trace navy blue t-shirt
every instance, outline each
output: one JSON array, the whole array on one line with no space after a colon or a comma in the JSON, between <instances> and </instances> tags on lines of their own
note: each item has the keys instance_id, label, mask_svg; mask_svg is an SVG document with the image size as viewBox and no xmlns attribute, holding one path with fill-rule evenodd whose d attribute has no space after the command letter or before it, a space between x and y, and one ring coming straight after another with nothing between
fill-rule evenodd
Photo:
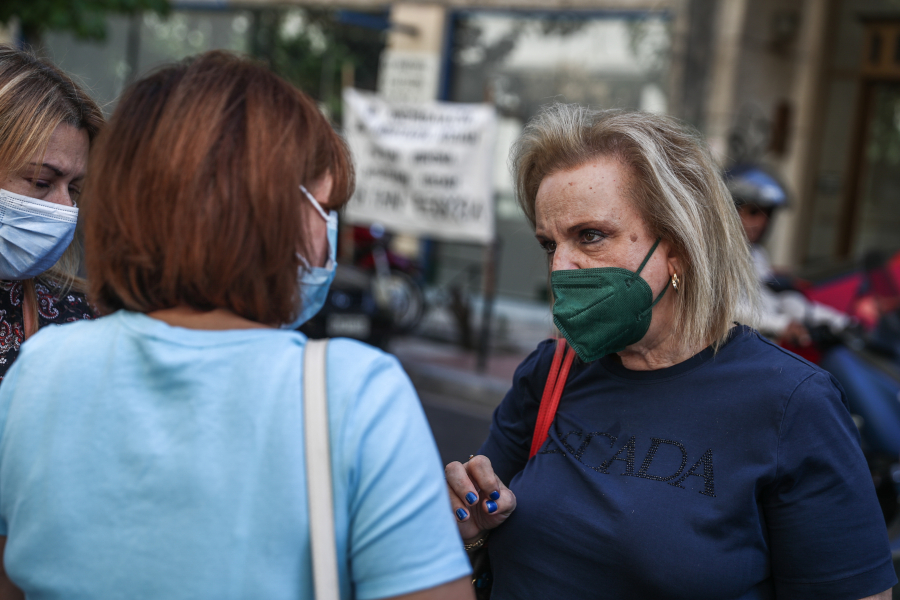
<instances>
[{"instance_id":1,"label":"navy blue t-shirt","mask_svg":"<svg viewBox=\"0 0 900 600\"><path fill-rule=\"evenodd\" d=\"M735 327L728 342L715 355L710 348L678 365L654 371L630 371L612 357L573 365L547 441L531 462L528 455L540 400L552 360L554 341L544 341L517 369L512 388L494 414L490 434L480 452L490 458L497 474L517 496L517 510L491 536L489 545L494 577L493 600L566 598L805 599L858 599L886 590L896 583L884 521L843 393L828 373L771 343L750 328Z\"/></svg>"}]
</instances>

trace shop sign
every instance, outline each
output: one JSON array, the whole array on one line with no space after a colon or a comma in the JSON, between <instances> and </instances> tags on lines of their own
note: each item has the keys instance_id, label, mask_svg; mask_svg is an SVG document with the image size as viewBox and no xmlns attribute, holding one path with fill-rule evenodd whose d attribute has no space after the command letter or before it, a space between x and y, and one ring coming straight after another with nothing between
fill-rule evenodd
<instances>
[{"instance_id":1,"label":"shop sign","mask_svg":"<svg viewBox=\"0 0 900 600\"><path fill-rule=\"evenodd\" d=\"M432 53L385 50L381 55L379 71L378 88L379 95L391 101L406 102L422 102L436 100L438 90L440 67L440 55Z\"/></svg>"}]
</instances>

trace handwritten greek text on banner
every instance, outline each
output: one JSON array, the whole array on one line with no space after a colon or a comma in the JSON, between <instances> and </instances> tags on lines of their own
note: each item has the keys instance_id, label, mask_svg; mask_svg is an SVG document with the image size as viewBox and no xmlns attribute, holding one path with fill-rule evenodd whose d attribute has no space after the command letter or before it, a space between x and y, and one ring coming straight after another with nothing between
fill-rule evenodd
<instances>
[{"instance_id":1,"label":"handwritten greek text on banner","mask_svg":"<svg viewBox=\"0 0 900 600\"><path fill-rule=\"evenodd\" d=\"M389 230L448 240L476 242L490 242L494 236L492 164L496 132L496 113L491 105L435 102L408 104L387 102L376 95L347 88L344 92L344 132L355 161L357 178L356 192L345 209L345 220L357 224L379 223Z\"/></svg>"}]
</instances>

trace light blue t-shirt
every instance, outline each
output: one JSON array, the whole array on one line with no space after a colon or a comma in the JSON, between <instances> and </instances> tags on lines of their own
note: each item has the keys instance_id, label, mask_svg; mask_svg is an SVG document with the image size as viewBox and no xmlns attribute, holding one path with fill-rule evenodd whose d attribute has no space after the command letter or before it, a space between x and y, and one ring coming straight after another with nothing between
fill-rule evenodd
<instances>
[{"instance_id":1,"label":"light blue t-shirt","mask_svg":"<svg viewBox=\"0 0 900 600\"><path fill-rule=\"evenodd\" d=\"M8 535L5 562L9 577L32 599L312 599L301 394L302 360L306 338L300 333L268 329L203 331L174 327L141 314L122 311L98 320L45 328L28 341L0 387L0 535ZM414 389L394 358L358 342L336 338L328 347L328 385L337 542L343 598L383 598L428 588L465 576L470 570L449 505L439 456Z\"/></svg>"}]
</instances>

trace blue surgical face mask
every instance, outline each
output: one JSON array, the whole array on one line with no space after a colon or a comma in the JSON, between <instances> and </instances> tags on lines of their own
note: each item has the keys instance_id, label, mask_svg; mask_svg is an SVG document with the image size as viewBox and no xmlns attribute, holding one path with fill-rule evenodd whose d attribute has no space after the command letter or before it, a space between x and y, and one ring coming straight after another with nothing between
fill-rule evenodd
<instances>
[{"instance_id":1,"label":"blue surgical face mask","mask_svg":"<svg viewBox=\"0 0 900 600\"><path fill-rule=\"evenodd\" d=\"M59 259L72 241L77 223L78 209L24 196L0 189L0 280L23 280L39 275L53 266Z\"/></svg>"},{"instance_id":2,"label":"blue surgical face mask","mask_svg":"<svg viewBox=\"0 0 900 600\"><path fill-rule=\"evenodd\" d=\"M338 231L338 215L336 211L332 210L326 213L318 202L302 184L299 188L310 201L316 210L327 223L328 257L325 267L315 267L310 265L304 256L299 256L304 265L300 267L298 274L299 297L300 301L296 318L290 323L283 324L281 328L290 329L295 329L315 316L324 306L329 288L334 278L336 267L336 251Z\"/></svg>"}]
</instances>

